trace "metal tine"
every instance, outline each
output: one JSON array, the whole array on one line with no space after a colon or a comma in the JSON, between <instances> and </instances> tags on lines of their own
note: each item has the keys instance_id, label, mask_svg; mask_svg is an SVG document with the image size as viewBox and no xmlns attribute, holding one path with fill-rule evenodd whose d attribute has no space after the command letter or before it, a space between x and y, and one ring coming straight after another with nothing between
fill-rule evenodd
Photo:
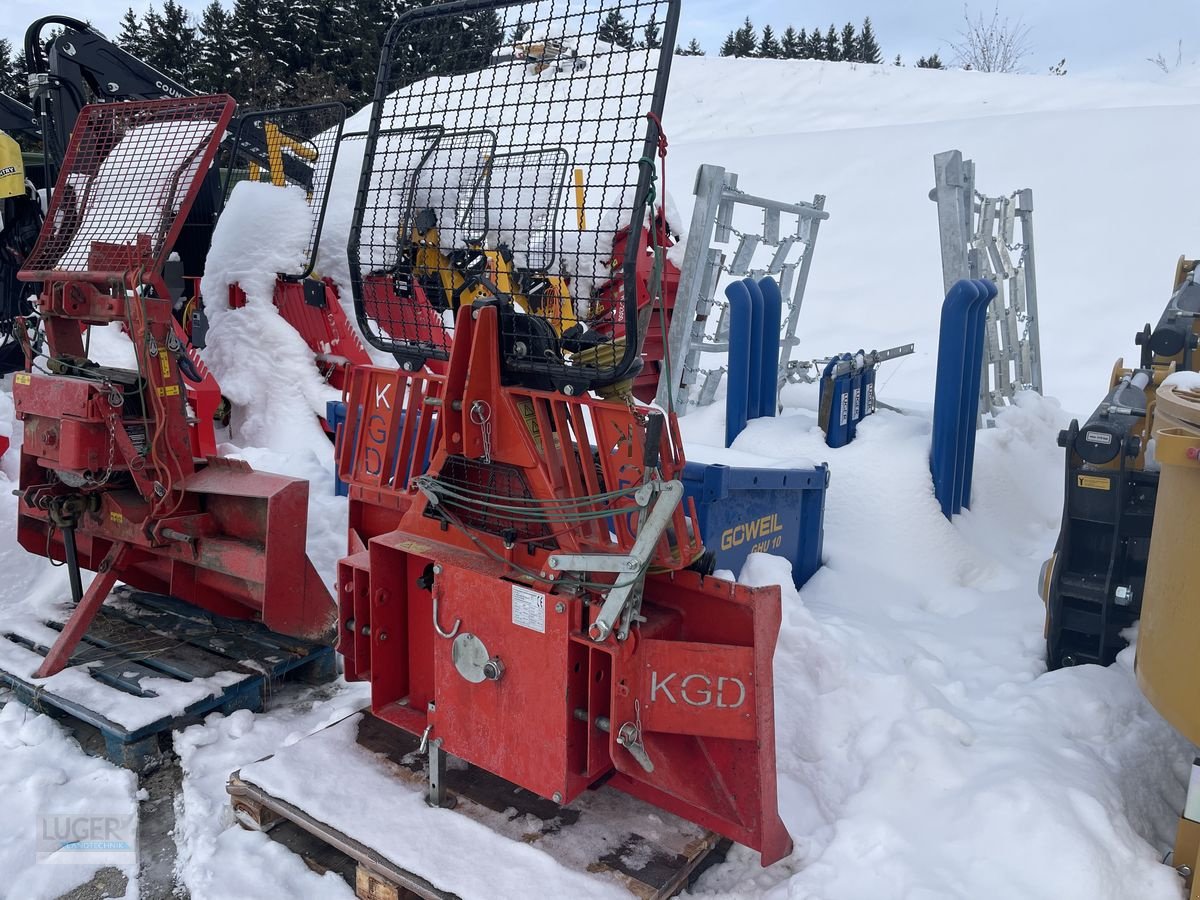
<instances>
[{"instance_id":1,"label":"metal tine","mask_svg":"<svg viewBox=\"0 0 1200 900\"><path fill-rule=\"evenodd\" d=\"M1012 246L1014 241L1014 233L1016 206L1015 197L1005 197L1003 201L1001 221L1002 231L1002 241L1007 246Z\"/></svg>"},{"instance_id":2,"label":"metal tine","mask_svg":"<svg viewBox=\"0 0 1200 900\"><path fill-rule=\"evenodd\" d=\"M719 367L716 369L706 372L704 381L697 404L701 406L708 405L713 402L722 377L725 371L725 367Z\"/></svg>"},{"instance_id":3,"label":"metal tine","mask_svg":"<svg viewBox=\"0 0 1200 900\"><path fill-rule=\"evenodd\" d=\"M780 224L781 214L778 209L764 209L763 242L769 245L777 245L780 240Z\"/></svg>"},{"instance_id":4,"label":"metal tine","mask_svg":"<svg viewBox=\"0 0 1200 900\"><path fill-rule=\"evenodd\" d=\"M799 262L784 263L779 270L779 281L781 294L788 303L795 302L791 295L794 280Z\"/></svg>"},{"instance_id":5,"label":"metal tine","mask_svg":"<svg viewBox=\"0 0 1200 900\"><path fill-rule=\"evenodd\" d=\"M767 268L768 272L773 275L779 274L797 240L797 236L791 236L780 242ZM787 292L783 291L784 296L787 296Z\"/></svg>"},{"instance_id":6,"label":"metal tine","mask_svg":"<svg viewBox=\"0 0 1200 900\"><path fill-rule=\"evenodd\" d=\"M744 275L748 272L749 265L758 246L762 239L759 235L745 234L741 236L732 261L729 266L730 273L735 276Z\"/></svg>"}]
</instances>

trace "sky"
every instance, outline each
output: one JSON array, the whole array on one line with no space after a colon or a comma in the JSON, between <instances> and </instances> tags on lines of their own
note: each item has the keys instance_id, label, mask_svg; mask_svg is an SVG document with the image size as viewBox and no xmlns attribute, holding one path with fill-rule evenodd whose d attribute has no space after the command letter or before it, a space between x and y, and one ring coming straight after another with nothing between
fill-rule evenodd
<instances>
[{"instance_id":1,"label":"sky","mask_svg":"<svg viewBox=\"0 0 1200 900\"><path fill-rule=\"evenodd\" d=\"M1146 0L1132 5L1125 0L999 0L1000 18L1019 19L1029 28L1029 54L1024 69L1039 74L1065 57L1069 73L1154 77L1157 72L1147 58L1162 54L1173 63L1181 41L1184 62L1200 59L1200 0ZM757 27L770 23L779 33L787 26L827 29L830 23L860 22L869 15L885 57L890 61L898 52L909 65L921 56L937 52L948 62L954 54L949 45L963 28L963 0L742 0L734 5L724 0L682 0L681 43L695 37L710 56L716 53L724 36L748 15ZM115 36L120 17L128 5L141 12L144 0L2 0L6 12L0 19L0 36L21 46L25 27L36 18L57 12L92 21L102 32ZM995 0L970 0L971 17L981 13L990 17ZM184 6L198 14L208 0L182 0Z\"/></svg>"}]
</instances>

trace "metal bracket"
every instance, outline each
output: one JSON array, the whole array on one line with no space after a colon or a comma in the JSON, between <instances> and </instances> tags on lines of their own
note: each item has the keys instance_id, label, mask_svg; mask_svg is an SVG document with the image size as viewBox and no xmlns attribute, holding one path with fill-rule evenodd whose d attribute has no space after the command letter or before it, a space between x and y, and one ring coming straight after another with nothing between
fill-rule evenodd
<instances>
[{"instance_id":1,"label":"metal bracket","mask_svg":"<svg viewBox=\"0 0 1200 900\"><path fill-rule=\"evenodd\" d=\"M554 554L549 557L548 566L556 571L585 573L592 572L627 573L625 581L620 579L609 589L600 611L589 629L589 635L594 642L602 642L611 634L618 619L623 617L617 639L626 639L632 616L627 614L639 603L645 571L659 541L670 523L673 513L683 498L683 484L678 480L649 482L645 487L658 496L649 505L636 539L628 555L596 554Z\"/></svg>"}]
</instances>

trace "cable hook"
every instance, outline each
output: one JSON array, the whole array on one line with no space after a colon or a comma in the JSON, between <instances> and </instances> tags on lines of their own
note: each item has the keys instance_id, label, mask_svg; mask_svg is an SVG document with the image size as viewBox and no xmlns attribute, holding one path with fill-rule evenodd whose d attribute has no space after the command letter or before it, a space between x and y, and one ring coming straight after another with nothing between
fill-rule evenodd
<instances>
[{"instance_id":1,"label":"cable hook","mask_svg":"<svg viewBox=\"0 0 1200 900\"><path fill-rule=\"evenodd\" d=\"M449 639L454 638L458 633L461 623L461 618L456 618L451 630L448 632L442 629L439 623L439 613L438 609L439 601L438 593L435 591L432 595L432 616L433 626L438 635L444 638Z\"/></svg>"}]
</instances>

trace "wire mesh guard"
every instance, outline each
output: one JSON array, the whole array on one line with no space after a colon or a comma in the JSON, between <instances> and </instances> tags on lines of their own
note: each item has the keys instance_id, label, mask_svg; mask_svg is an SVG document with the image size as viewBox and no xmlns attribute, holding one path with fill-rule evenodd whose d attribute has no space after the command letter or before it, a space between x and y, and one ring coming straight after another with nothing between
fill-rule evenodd
<instances>
[{"instance_id":1,"label":"wire mesh guard","mask_svg":"<svg viewBox=\"0 0 1200 900\"><path fill-rule=\"evenodd\" d=\"M524 383L599 385L625 375L640 363L633 265L637 242L630 242L626 260L613 260L614 234L624 226L642 227L652 182L654 146L671 56L678 13L678 0L540 0L536 2L467 1L414 10L397 20L384 44L349 249L354 294L360 323L370 342L413 366L448 356L457 308L490 295L500 301L501 348L507 373L526 373ZM627 290L601 295L599 288L623 267ZM601 318L629 323L628 328L604 335L588 326Z\"/></svg>"},{"instance_id":2,"label":"wire mesh guard","mask_svg":"<svg viewBox=\"0 0 1200 900\"><path fill-rule=\"evenodd\" d=\"M333 102L292 108L253 112L238 118L224 163L226 170L223 192L226 201L236 185L244 181L266 182L287 190L303 190L312 218L310 233L305 255L292 270L281 274L298 278L307 277L313 270L333 172L346 116L346 109L341 103Z\"/></svg>"},{"instance_id":3,"label":"wire mesh guard","mask_svg":"<svg viewBox=\"0 0 1200 900\"><path fill-rule=\"evenodd\" d=\"M132 270L158 271L161 267L212 162L234 108L234 101L226 95L92 105L83 108L73 132L39 239L20 276L25 280L42 280L83 272L90 279L122 278Z\"/></svg>"}]
</instances>

